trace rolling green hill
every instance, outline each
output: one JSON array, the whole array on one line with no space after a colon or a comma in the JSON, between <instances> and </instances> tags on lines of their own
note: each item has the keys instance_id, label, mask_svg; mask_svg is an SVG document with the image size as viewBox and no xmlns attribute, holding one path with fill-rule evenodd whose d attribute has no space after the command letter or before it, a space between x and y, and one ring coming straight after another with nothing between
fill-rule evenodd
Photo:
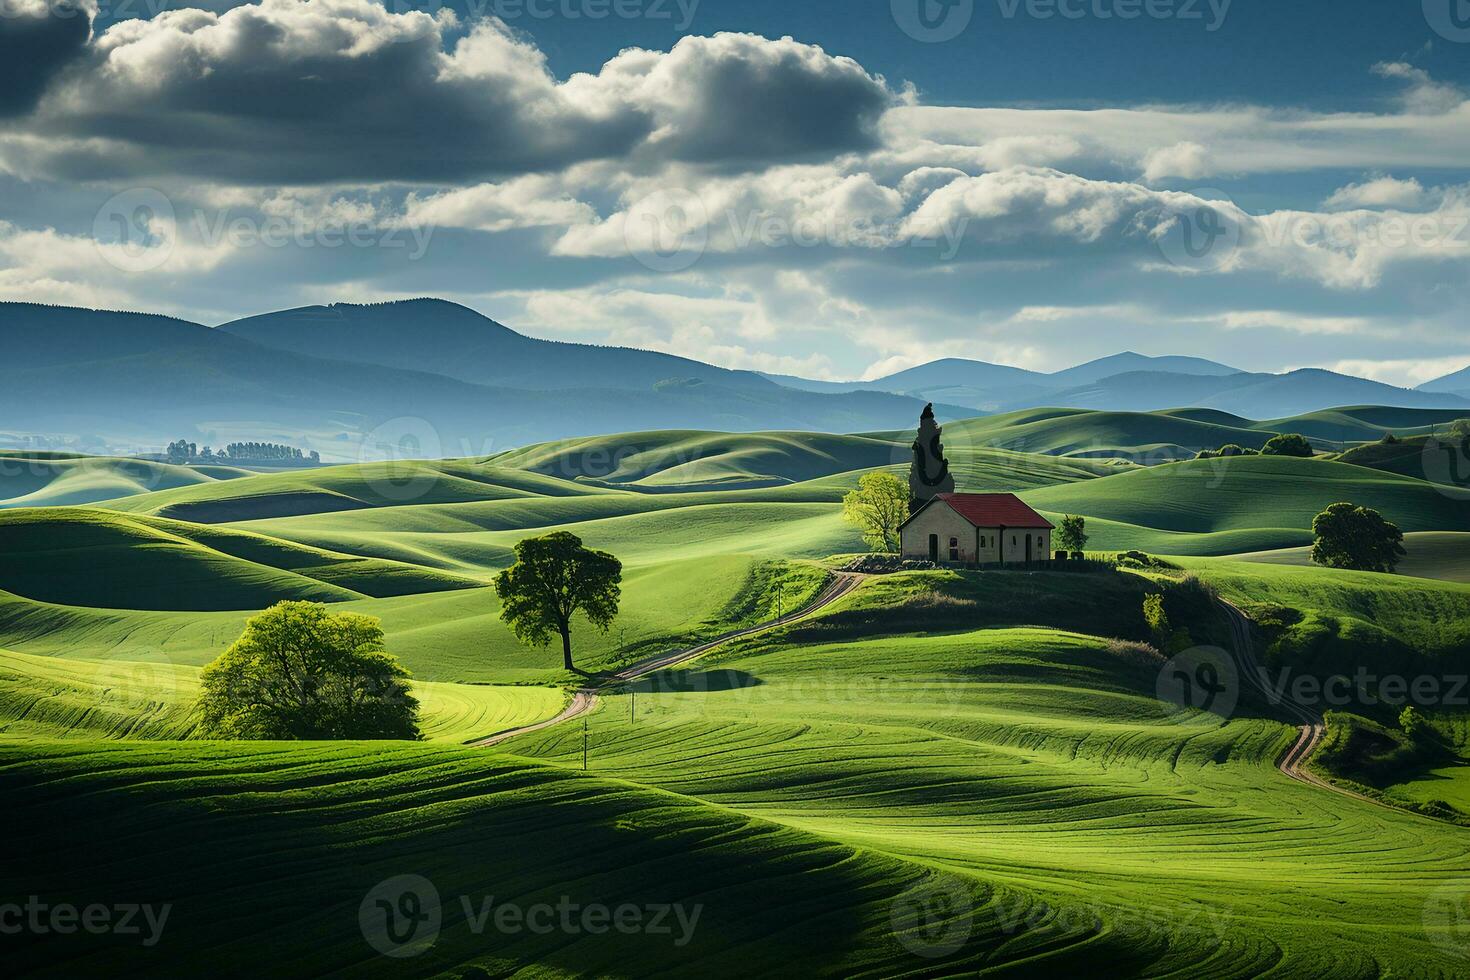
<instances>
[{"instance_id":1,"label":"rolling green hill","mask_svg":"<svg viewBox=\"0 0 1470 980\"><path fill-rule=\"evenodd\" d=\"M1338 409L1276 419L1255 420L1208 407L1144 412L1129 412L1050 407L1026 409L945 424L944 428L945 449L979 446L1002 446L1024 452L1074 456L1119 456L1149 465L1190 457L1199 451L1231 443L1258 449L1276 433L1299 432L1328 449L1350 444L1377 442L1387 433L1412 434L1440 427L1464 413L1456 410L1383 408L1370 406ZM901 442L906 433L881 433L885 437Z\"/></svg>"},{"instance_id":2,"label":"rolling green hill","mask_svg":"<svg viewBox=\"0 0 1470 980\"><path fill-rule=\"evenodd\" d=\"M116 457L95 457L67 454L40 454L8 452L0 454L0 507L58 506L87 504L132 495L203 484L250 475L247 471L223 466L197 468Z\"/></svg>"},{"instance_id":3,"label":"rolling green hill","mask_svg":"<svg viewBox=\"0 0 1470 980\"><path fill-rule=\"evenodd\" d=\"M1470 488L1470 454L1465 451L1470 442L1463 438L1449 437L1442 433L1438 436L1409 436L1390 442L1369 443L1348 450L1336 457L1340 461L1464 489Z\"/></svg>"},{"instance_id":4,"label":"rolling green hill","mask_svg":"<svg viewBox=\"0 0 1470 980\"><path fill-rule=\"evenodd\" d=\"M762 433L736 434L668 430L568 440L542 444L496 456L494 462L560 478L590 480L615 485L630 485L644 490L665 489L689 490L704 487L738 488L800 482L843 472L894 464L905 459L909 450L894 441L870 437L799 433Z\"/></svg>"},{"instance_id":5,"label":"rolling green hill","mask_svg":"<svg viewBox=\"0 0 1470 980\"><path fill-rule=\"evenodd\" d=\"M1120 455L1154 463L1189 457L1199 450L1232 443L1258 449L1274 433L1256 429L1250 421L1218 412L1208 421L1165 412L1143 413L1093 411L1077 409L1038 408L952 423L944 427L945 446L997 445L1025 452L1078 456Z\"/></svg>"},{"instance_id":6,"label":"rolling green hill","mask_svg":"<svg viewBox=\"0 0 1470 980\"><path fill-rule=\"evenodd\" d=\"M478 750L452 744L553 716L581 678L562 671L559 649L523 647L504 625L490 580L522 537L565 528L624 561L620 617L606 636L577 623L574 649L581 668L601 672L799 607L823 586L828 557L862 549L839 504L864 471L907 466L908 436L646 432L537 445L486 458L328 467L136 492L99 507L17 508L0 512L0 774L14 859L0 869L5 894L173 903L166 938L153 949L87 936L60 952L42 935L7 945L12 970L195 976L202 972L456 977L473 965L495 975L789 974L880 976L1024 975L1365 977L1456 975L1459 883L1470 878L1470 830L1287 780L1275 763L1297 734L1253 694L1206 714L1163 703L1156 686L1170 668L1143 617L1143 597L1162 593L1172 622L1196 644L1228 643L1227 621L1192 574L1255 617L1260 650L1270 667L1329 676L1358 667L1442 676L1470 668L1470 585L1214 557L1176 557L1165 571L917 571L872 578L823 614L602 693L595 711L581 719ZM945 440L960 490L1016 490L1048 514L1086 514L1094 551L1136 546L1165 556L1218 555L1303 544L1314 513L1340 498L1375 506L1410 530L1411 559L1453 578L1470 534L1470 493L1341 461L1253 457L1148 466L1079 456L1086 444L1133 450L1269 436L1264 424L1205 410L1136 416L1043 412L948 425ZM413 672L424 743L223 743L189 739L199 670L232 643L251 613L283 597L313 598L381 619L388 649ZM700 923L683 946L652 935L474 932L475 902L492 893L498 902L699 903ZM379 882L409 873L430 879L444 903L438 942L417 958L378 957L358 920ZM1024 429L1046 455L982 444ZM1434 773L1408 773L1405 793L1433 793Z\"/></svg>"},{"instance_id":7,"label":"rolling green hill","mask_svg":"<svg viewBox=\"0 0 1470 980\"><path fill-rule=\"evenodd\" d=\"M44 602L111 608L198 610L254 609L285 599L336 601L477 587L480 583L450 574L405 564L327 552L245 532L81 508L0 511L0 549L7 557L0 569L0 589Z\"/></svg>"},{"instance_id":8,"label":"rolling green hill","mask_svg":"<svg viewBox=\"0 0 1470 980\"><path fill-rule=\"evenodd\" d=\"M207 484L110 501L111 509L207 523L217 523L410 504L459 503L523 497L581 495L598 491L513 468L488 466L474 460L414 461L405 460L348 465L258 475L229 490L225 484Z\"/></svg>"},{"instance_id":9,"label":"rolling green hill","mask_svg":"<svg viewBox=\"0 0 1470 980\"><path fill-rule=\"evenodd\" d=\"M1411 532L1405 536L1404 546L1408 554L1398 567L1398 573L1407 576L1470 584L1470 535L1465 532ZM1234 556L1240 560L1301 566L1311 566L1310 546L1242 554Z\"/></svg>"},{"instance_id":10,"label":"rolling green hill","mask_svg":"<svg viewBox=\"0 0 1470 980\"><path fill-rule=\"evenodd\" d=\"M1058 573L1008 578L943 572L895 576L875 595L862 589L821 622L748 642L637 683L637 700L612 692L589 720L589 771L583 773L581 725L557 727L513 741L504 752L396 744L0 742L0 779L19 856L0 875L10 894L78 888L176 904L157 954L98 939L72 949L72 971L149 968L164 976L219 965L267 969L266 955L324 972L379 974L396 968L364 946L358 909L382 881L408 873L429 879L446 911L435 943L411 962L411 973L537 967L563 973L677 970L695 956L712 976L795 969L882 974L1003 972L1118 976L1159 975L1367 977L1453 973L1456 920L1443 895L1470 872L1470 831L1289 782L1273 766L1292 731L1244 702L1230 718L1171 709L1152 694L1163 659L1140 646L1052 626L1003 625L1025 608L1086 614L1088 577ZM647 934L626 945L614 934L474 931L458 897L501 902L700 903L700 924L680 947ZM964 627L966 595L984 612L997 609L991 589L1013 586L1007 613L982 629ZM938 602L951 627L916 635L912 605ZM44 937L30 936L10 950L19 969L52 952ZM1134 596L1154 585L1124 572L1103 580ZM262 865L261 852L287 836L293 844ZM1121 616L1121 602L1110 591L1092 602ZM212 897L228 892L232 913L223 924ZM101 820L108 835L81 833ZM310 906L282 900L299 891Z\"/></svg>"},{"instance_id":11,"label":"rolling green hill","mask_svg":"<svg viewBox=\"0 0 1470 980\"><path fill-rule=\"evenodd\" d=\"M1081 514L1097 520L1088 522L1093 536L1090 547L1105 549L1135 548L1172 554L1221 554L1309 544L1311 520L1329 504L1344 500L1374 508L1408 531L1470 531L1470 492L1432 485L1425 482L1344 463L1277 457L1237 457L1179 463L1132 471L1108 479L1034 490L1023 494L1029 504L1048 514ZM1231 538L1191 537L1235 532Z\"/></svg>"},{"instance_id":12,"label":"rolling green hill","mask_svg":"<svg viewBox=\"0 0 1470 980\"><path fill-rule=\"evenodd\" d=\"M196 720L192 709L200 688L199 669L158 658L147 660L91 660L24 655L0 649L0 736L105 738L110 739L173 740L193 737ZM411 689L420 702L420 727L425 741L457 743L552 716L563 706L562 692L547 687L519 687L414 681Z\"/></svg>"},{"instance_id":13,"label":"rolling green hill","mask_svg":"<svg viewBox=\"0 0 1470 980\"><path fill-rule=\"evenodd\" d=\"M886 626L861 589L850 601L869 611L823 640L819 627L745 644L681 672L639 683L636 715L626 697L613 698L592 718L591 755L597 773L719 804L721 808L1022 890L1054 910L1044 921L1093 924L1124 943L1140 961L1091 960L1089 970L1106 975L1372 975L1444 971L1452 959L1437 943L1453 919L1423 921L1437 890L1464 874L1467 832L1286 781L1272 765L1290 731L1244 705L1229 721L1211 715L1173 716L1152 693L1163 659L1101 637L1046 629L998 628L933 634L921 618L905 613ZM580 762L580 731L553 728L511 743L510 750L569 766ZM1049 607L1050 588L1036 584L1032 609ZM1386 857L1393 871L1366 872ZM1049 970L1046 957L1026 965Z\"/></svg>"},{"instance_id":14,"label":"rolling green hill","mask_svg":"<svg viewBox=\"0 0 1470 980\"><path fill-rule=\"evenodd\" d=\"M916 957L894 938L893 911L911 909L913 939L922 939L920 914L934 894L959 889L976 907L964 914L973 946L942 960L956 970L974 968L1011 943L1018 928L996 922L1000 898L1023 918L1038 909L1025 895L944 871L618 780L469 749L352 744L13 745L0 745L0 780L17 857L0 872L5 894L89 894L93 900L172 903L162 942L151 947L90 936L23 935L6 947L10 968L26 974L63 955L69 975L137 971L168 977L216 973L280 973L284 962L308 972L363 976L454 975L474 964L494 974L520 968L550 974L650 975L695 960L708 976L747 976L754 972L825 973L834 961L883 975L902 972ZM406 873L430 882L444 913L432 946L409 958L382 957L365 942L359 911ZM567 907L608 909L633 907L643 925L630 933L591 919L593 930L496 929L493 916L474 928L485 902L492 913L501 905ZM1083 954L1096 929L1071 930L1043 922L1025 935L1063 963ZM216 895L229 895L226 916Z\"/></svg>"}]
</instances>

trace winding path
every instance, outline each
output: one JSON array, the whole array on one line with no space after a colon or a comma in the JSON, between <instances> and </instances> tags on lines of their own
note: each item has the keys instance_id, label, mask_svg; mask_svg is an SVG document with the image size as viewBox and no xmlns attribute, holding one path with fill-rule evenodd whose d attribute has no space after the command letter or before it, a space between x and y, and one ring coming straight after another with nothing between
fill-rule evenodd
<instances>
[{"instance_id":1,"label":"winding path","mask_svg":"<svg viewBox=\"0 0 1470 980\"><path fill-rule=\"evenodd\" d=\"M493 746L512 738L542 730L589 713L597 704L599 691L620 685L654 672L687 663L729 642L754 635L801 620L851 593L866 576L860 573L836 572L833 577L809 604L782 617L726 633L702 644L647 658L613 673L595 684L590 684L577 689L566 706L554 717L529 725L511 728L465 744L476 747Z\"/></svg>"},{"instance_id":2,"label":"winding path","mask_svg":"<svg viewBox=\"0 0 1470 980\"><path fill-rule=\"evenodd\" d=\"M1294 744L1282 755L1277 764L1279 770L1293 780L1391 809L1397 809L1374 799L1333 784L1305 769L1304 765L1326 735L1325 721L1320 715L1281 692L1272 691L1264 669L1255 656L1250 623L1244 612L1230 602L1220 599L1220 603L1228 615L1232 632L1233 656L1243 685L1257 692L1269 704L1281 706L1298 721L1298 737Z\"/></svg>"}]
</instances>

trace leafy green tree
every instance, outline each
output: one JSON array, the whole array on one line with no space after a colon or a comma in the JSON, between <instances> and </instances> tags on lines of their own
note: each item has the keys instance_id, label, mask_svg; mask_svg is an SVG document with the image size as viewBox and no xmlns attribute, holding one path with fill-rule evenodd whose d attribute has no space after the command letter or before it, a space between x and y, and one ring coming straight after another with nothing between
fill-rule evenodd
<instances>
[{"instance_id":1,"label":"leafy green tree","mask_svg":"<svg viewBox=\"0 0 1470 980\"><path fill-rule=\"evenodd\" d=\"M898 552L900 544L899 527L909 515L909 490L897 476L881 470L865 474L859 479L859 488L846 494L843 501L843 517L862 530L864 540L874 551L886 553Z\"/></svg>"},{"instance_id":2,"label":"leafy green tree","mask_svg":"<svg viewBox=\"0 0 1470 980\"><path fill-rule=\"evenodd\" d=\"M1405 707L1399 717L1399 726L1414 744L1422 744L1430 740L1431 732L1426 717L1415 707L1411 705Z\"/></svg>"},{"instance_id":3,"label":"leafy green tree","mask_svg":"<svg viewBox=\"0 0 1470 980\"><path fill-rule=\"evenodd\" d=\"M1058 550L1070 552L1079 552L1084 551L1089 537L1085 529L1085 518L1078 515L1067 515L1063 519L1058 529L1056 537L1056 543Z\"/></svg>"},{"instance_id":4,"label":"leafy green tree","mask_svg":"<svg viewBox=\"0 0 1470 980\"><path fill-rule=\"evenodd\" d=\"M1166 647L1173 632L1164 604L1163 597L1160 593L1146 595L1143 601L1143 612L1145 621L1161 650Z\"/></svg>"},{"instance_id":5,"label":"leafy green tree","mask_svg":"<svg viewBox=\"0 0 1470 980\"><path fill-rule=\"evenodd\" d=\"M1316 453L1306 438L1300 434L1288 433L1278 435L1269 440L1261 450L1261 455L1285 456L1303 458L1312 458Z\"/></svg>"},{"instance_id":6,"label":"leafy green tree","mask_svg":"<svg viewBox=\"0 0 1470 980\"><path fill-rule=\"evenodd\" d=\"M1312 527L1315 539L1311 554L1314 563L1332 568L1392 573L1406 553L1402 545L1404 535L1396 525L1387 521L1375 510L1340 501L1331 505L1314 519Z\"/></svg>"},{"instance_id":7,"label":"leafy green tree","mask_svg":"<svg viewBox=\"0 0 1470 980\"><path fill-rule=\"evenodd\" d=\"M281 602L248 620L241 638L202 671L199 701L202 731L207 737L236 739L417 739L417 701L408 690L409 673L383 646L383 632L376 618L352 614L332 614L321 604L298 601Z\"/></svg>"},{"instance_id":8,"label":"leafy green tree","mask_svg":"<svg viewBox=\"0 0 1470 980\"><path fill-rule=\"evenodd\" d=\"M1203 459L1226 458L1240 456L1251 456L1260 454L1258 450L1243 447L1237 444L1227 444L1216 450L1203 449L1197 455L1196 459Z\"/></svg>"},{"instance_id":9,"label":"leafy green tree","mask_svg":"<svg viewBox=\"0 0 1470 980\"><path fill-rule=\"evenodd\" d=\"M598 631L605 633L618 613L622 563L609 553L587 549L576 535L562 531L540 537L524 539L514 546L516 563L499 573L493 582L502 605L501 618L524 644L546 646L553 635L561 636L566 670L575 670L572 656L571 629L573 617L579 610Z\"/></svg>"}]
</instances>

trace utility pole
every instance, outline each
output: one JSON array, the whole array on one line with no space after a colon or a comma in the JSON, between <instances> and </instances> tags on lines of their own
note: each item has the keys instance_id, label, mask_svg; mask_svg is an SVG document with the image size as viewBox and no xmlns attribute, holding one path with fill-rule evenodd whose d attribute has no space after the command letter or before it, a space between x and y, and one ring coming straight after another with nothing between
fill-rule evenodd
<instances>
[{"instance_id":1,"label":"utility pole","mask_svg":"<svg viewBox=\"0 0 1470 980\"><path fill-rule=\"evenodd\" d=\"M588 723L584 717L583 736L583 768L585 772L588 767Z\"/></svg>"},{"instance_id":2,"label":"utility pole","mask_svg":"<svg viewBox=\"0 0 1470 980\"><path fill-rule=\"evenodd\" d=\"M632 687L630 690L630 724L634 723L636 719L636 687Z\"/></svg>"},{"instance_id":3,"label":"utility pole","mask_svg":"<svg viewBox=\"0 0 1470 980\"><path fill-rule=\"evenodd\" d=\"M778 614L777 619L782 618L783 617L784 584L778 581L777 586L777 594Z\"/></svg>"}]
</instances>

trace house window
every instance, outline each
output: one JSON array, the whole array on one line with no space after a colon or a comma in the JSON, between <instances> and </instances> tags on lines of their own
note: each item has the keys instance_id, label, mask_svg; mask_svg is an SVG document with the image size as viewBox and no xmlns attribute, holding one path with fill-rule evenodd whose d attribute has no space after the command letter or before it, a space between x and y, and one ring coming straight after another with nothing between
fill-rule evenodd
<instances>
[{"instance_id":1,"label":"house window","mask_svg":"<svg viewBox=\"0 0 1470 980\"><path fill-rule=\"evenodd\" d=\"M952 536L949 540L949 561L954 562L959 561L958 539Z\"/></svg>"}]
</instances>

